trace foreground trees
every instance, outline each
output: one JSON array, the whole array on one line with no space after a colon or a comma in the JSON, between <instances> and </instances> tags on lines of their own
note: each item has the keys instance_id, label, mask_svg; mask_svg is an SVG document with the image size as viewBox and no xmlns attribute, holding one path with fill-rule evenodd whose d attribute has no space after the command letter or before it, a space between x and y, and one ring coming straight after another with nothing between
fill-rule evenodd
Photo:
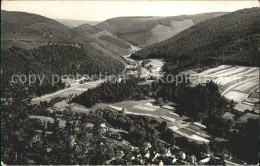
<instances>
[{"instance_id":1,"label":"foreground trees","mask_svg":"<svg viewBox=\"0 0 260 166\"><path fill-rule=\"evenodd\" d=\"M33 124L38 122L29 119L29 111L33 108L30 105L31 98L29 97L28 92L21 84L12 84L8 90L7 88L6 94L6 98L2 99L1 124L1 156L2 160L10 164L15 164L19 163L22 164L26 164L27 155L30 150L30 141L35 134L36 131Z\"/></svg>"},{"instance_id":2,"label":"foreground trees","mask_svg":"<svg viewBox=\"0 0 260 166\"><path fill-rule=\"evenodd\" d=\"M77 164L104 164L105 161L110 159L114 156L113 147L109 141L105 138L104 138L100 129L100 125L102 121L102 116L99 114L94 114L95 118L91 118L72 112L70 107L68 107L62 112L62 116L66 123L64 127L61 127L56 117L56 113L52 114L55 119L50 128L47 122L42 123L38 120L29 118L30 112L36 111L37 107L35 107L30 104L31 100L27 88L20 84L12 84L6 92L6 97L2 101L1 141L2 142L1 149L1 155L2 161L6 164L11 164L15 165L20 164L26 165L27 164L68 164L72 165ZM85 125L87 122L94 123L94 128L89 128Z\"/></svg>"}]
</instances>

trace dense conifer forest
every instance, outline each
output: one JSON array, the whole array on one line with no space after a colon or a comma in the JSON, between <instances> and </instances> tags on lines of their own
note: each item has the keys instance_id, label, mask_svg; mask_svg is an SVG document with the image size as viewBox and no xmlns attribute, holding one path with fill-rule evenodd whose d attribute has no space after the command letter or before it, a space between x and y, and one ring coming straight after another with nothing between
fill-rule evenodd
<instances>
[{"instance_id":1,"label":"dense conifer forest","mask_svg":"<svg viewBox=\"0 0 260 166\"><path fill-rule=\"evenodd\" d=\"M90 45L84 46L82 48L78 48L74 46L51 45L47 45L31 50L26 50L18 48L11 48L7 50L1 50L2 60L2 83L3 89L8 85L13 75L20 75L25 74L28 78L29 74L33 74L41 77L42 79L44 75L44 80L43 85L39 86L39 80L29 88L32 94L39 96L56 91L65 87L61 80L52 87L52 76L55 75L61 76L64 75L74 75L78 74L83 75L88 75L90 76L101 73L104 75L117 74L123 71L124 67L123 63L115 58L109 55L97 50Z\"/></svg>"}]
</instances>

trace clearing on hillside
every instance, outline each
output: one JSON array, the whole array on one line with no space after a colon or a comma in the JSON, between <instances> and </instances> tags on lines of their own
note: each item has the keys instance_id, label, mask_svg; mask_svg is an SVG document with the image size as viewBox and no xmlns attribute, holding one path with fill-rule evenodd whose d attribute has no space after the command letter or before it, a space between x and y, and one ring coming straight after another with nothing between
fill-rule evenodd
<instances>
[{"instance_id":1,"label":"clearing on hillside","mask_svg":"<svg viewBox=\"0 0 260 166\"><path fill-rule=\"evenodd\" d=\"M244 112L246 109L250 110L254 110L259 104L259 67L232 66L228 65L222 65L217 67L209 69L197 74L198 75L197 79L193 82L193 86L199 83L206 83L211 80L217 84L218 84L221 94L227 98L227 99L232 100L238 104L235 107L236 110Z\"/></svg>"}]
</instances>

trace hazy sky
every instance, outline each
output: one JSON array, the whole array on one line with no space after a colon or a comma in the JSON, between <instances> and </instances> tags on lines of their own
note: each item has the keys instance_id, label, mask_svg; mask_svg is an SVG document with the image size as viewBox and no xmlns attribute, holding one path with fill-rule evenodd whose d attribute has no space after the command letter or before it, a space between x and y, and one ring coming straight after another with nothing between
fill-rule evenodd
<instances>
[{"instance_id":1,"label":"hazy sky","mask_svg":"<svg viewBox=\"0 0 260 166\"><path fill-rule=\"evenodd\" d=\"M148 1L2 1L2 10L17 11L23 11L31 13L39 14L50 18L63 19L88 20L86 21L103 21L109 18L117 17L122 16L172 16L186 14L193 14L210 12L223 11L233 11L244 8L259 7L259 3L258 0L244 1L192 1L153 1Z\"/></svg>"}]
</instances>

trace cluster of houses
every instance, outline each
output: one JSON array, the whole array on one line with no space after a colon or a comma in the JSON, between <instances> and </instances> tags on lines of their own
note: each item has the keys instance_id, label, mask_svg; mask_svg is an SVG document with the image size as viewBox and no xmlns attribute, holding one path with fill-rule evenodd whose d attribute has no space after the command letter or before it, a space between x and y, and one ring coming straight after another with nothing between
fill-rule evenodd
<instances>
[{"instance_id":1,"label":"cluster of houses","mask_svg":"<svg viewBox=\"0 0 260 166\"><path fill-rule=\"evenodd\" d=\"M142 147L134 147L129 144L130 143L124 143L131 147L131 151L125 152L122 150L118 149L115 153L115 157L114 157L104 163L108 165L113 164L120 164L119 160L120 161L122 161L121 164L134 165L177 165L175 164L182 165L188 165L203 164L208 163L210 159L209 155L204 158L199 160L193 155L186 154L183 150L181 150L177 147L170 147L166 149L162 152L160 152L153 150L152 145L148 142L144 142ZM124 142L128 142L126 141L121 141Z\"/></svg>"}]
</instances>

